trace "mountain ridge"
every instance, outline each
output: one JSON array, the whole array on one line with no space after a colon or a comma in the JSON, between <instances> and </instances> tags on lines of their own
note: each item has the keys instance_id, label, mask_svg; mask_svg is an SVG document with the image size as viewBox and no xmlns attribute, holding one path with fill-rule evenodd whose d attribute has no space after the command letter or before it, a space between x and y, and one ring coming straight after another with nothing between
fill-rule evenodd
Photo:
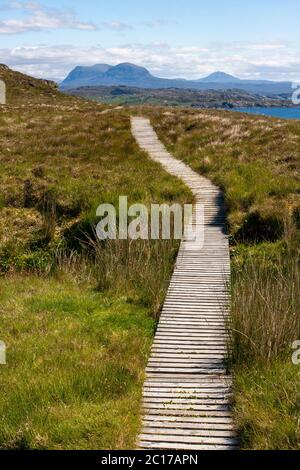
<instances>
[{"instance_id":1,"label":"mountain ridge","mask_svg":"<svg viewBox=\"0 0 300 470\"><path fill-rule=\"evenodd\" d=\"M75 67L61 83L60 88L64 90L73 89L83 86L131 86L141 88L150 88L152 89L171 88L205 90L226 90L236 88L251 93L269 96L292 93L292 82L276 82L264 80L244 80L225 73L220 71L214 73L208 76L196 80L176 79L160 78L153 75L144 67L129 63L122 63L115 66L104 64L99 64L92 66L81 66Z\"/></svg>"}]
</instances>

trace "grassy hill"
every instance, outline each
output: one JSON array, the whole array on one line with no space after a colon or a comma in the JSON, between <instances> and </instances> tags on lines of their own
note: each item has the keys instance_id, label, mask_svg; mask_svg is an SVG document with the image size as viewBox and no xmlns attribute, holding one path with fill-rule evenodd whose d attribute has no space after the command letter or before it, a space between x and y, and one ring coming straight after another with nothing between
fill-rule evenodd
<instances>
[{"instance_id":1,"label":"grassy hill","mask_svg":"<svg viewBox=\"0 0 300 470\"><path fill-rule=\"evenodd\" d=\"M52 83L32 79L2 67L1 74L8 87L8 104L0 108L0 160L1 164L0 187L0 273L0 338L7 344L7 366L0 366L0 449L124 449L133 448L138 430L141 389L144 371L159 309L167 287L178 245L174 242L145 242L109 244L91 244L98 205L104 202L118 203L118 195L127 195L130 202L142 202L148 205L152 202L186 201L191 198L183 185L165 173L140 150L131 136L129 115L121 110L116 110L60 94Z\"/></svg>"},{"instance_id":2,"label":"grassy hill","mask_svg":"<svg viewBox=\"0 0 300 470\"><path fill-rule=\"evenodd\" d=\"M299 216L300 212L299 188L300 123L214 110L199 110L144 106L121 109L61 94L52 83L36 80L0 67L0 77L6 81L8 89L8 105L0 107L0 212L0 339L7 344L8 365L0 368L0 449L132 449L139 427L139 411L144 369L158 316L172 270L178 246L175 242L147 242L95 244L93 229L97 206L103 202L118 203L118 195L128 195L130 202L191 202L191 196L182 184L167 174L138 148L130 132L130 114L148 115L162 140L173 154L216 182L224 191L227 204L232 257L232 366L235 377L235 413L243 449L300 449L299 410L300 382L299 369L292 364L292 343L300 338Z\"/></svg>"},{"instance_id":3,"label":"grassy hill","mask_svg":"<svg viewBox=\"0 0 300 470\"><path fill-rule=\"evenodd\" d=\"M12 70L4 64L0 64L0 79L5 82L7 90L7 103L10 105L21 105L40 104L53 103L53 99L60 101L69 101L66 96L62 95L59 91L55 82L36 79Z\"/></svg>"}]
</instances>

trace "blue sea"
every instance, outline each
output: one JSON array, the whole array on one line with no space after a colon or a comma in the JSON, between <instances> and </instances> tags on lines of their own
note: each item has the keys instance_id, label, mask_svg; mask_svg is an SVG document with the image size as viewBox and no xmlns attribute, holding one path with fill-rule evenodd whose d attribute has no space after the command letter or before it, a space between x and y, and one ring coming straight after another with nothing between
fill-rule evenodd
<instances>
[{"instance_id":1,"label":"blue sea","mask_svg":"<svg viewBox=\"0 0 300 470\"><path fill-rule=\"evenodd\" d=\"M253 107L249 108L245 107L246 108L235 108L234 111L244 112L246 113L262 115L280 118L285 119L300 119L300 108L296 108L266 107Z\"/></svg>"}]
</instances>

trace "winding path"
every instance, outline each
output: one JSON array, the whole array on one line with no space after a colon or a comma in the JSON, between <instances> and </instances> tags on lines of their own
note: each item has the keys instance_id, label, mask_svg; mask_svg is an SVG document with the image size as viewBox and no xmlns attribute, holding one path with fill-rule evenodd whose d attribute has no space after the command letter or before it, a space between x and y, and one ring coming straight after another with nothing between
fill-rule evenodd
<instances>
[{"instance_id":1,"label":"winding path","mask_svg":"<svg viewBox=\"0 0 300 470\"><path fill-rule=\"evenodd\" d=\"M226 450L236 449L237 443L231 409L232 379L227 374L225 361L226 353L226 317L229 313L229 300L226 285L230 278L230 268L229 245L225 227L226 217L221 191L207 179L199 175L182 162L174 158L165 148L152 128L148 119L142 118L132 118L132 132L141 148L164 167L166 171L182 180L191 190L195 197L194 215L189 224L187 233L198 224L204 225L204 244L200 241L187 238L182 241L176 265L163 308L146 373L143 396L144 418L142 431L139 437L138 447L142 449ZM204 218L201 208L204 203Z\"/></svg>"}]
</instances>

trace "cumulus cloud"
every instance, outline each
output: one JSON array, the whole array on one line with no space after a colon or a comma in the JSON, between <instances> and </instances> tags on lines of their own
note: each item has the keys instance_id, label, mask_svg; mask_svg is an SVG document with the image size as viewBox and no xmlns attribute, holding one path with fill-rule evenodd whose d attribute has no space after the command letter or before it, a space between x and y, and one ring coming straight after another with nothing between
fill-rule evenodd
<instances>
[{"instance_id":1,"label":"cumulus cloud","mask_svg":"<svg viewBox=\"0 0 300 470\"><path fill-rule=\"evenodd\" d=\"M0 34L10 35L23 33L31 31L51 30L64 28L65 29L76 29L88 31L96 30L97 28L94 23L80 21L73 12L54 8L47 8L37 2L32 1L22 2L14 1L10 3L3 5L1 9L12 10L19 10L24 13L24 17L20 19L5 19L0 21Z\"/></svg>"},{"instance_id":2,"label":"cumulus cloud","mask_svg":"<svg viewBox=\"0 0 300 470\"><path fill-rule=\"evenodd\" d=\"M264 44L246 43L214 44L207 47L173 47L165 43L152 43L150 44L129 44L108 48L100 47L77 47L68 45L23 47L8 49L0 49L1 60L13 68L38 77L61 79L76 65L92 65L98 63L107 63L115 65L121 62L132 62L146 67L154 74L161 77L172 78L178 77L192 79L196 79L218 70L233 74L241 78L247 78L300 81L300 44L290 43L268 43Z\"/></svg>"}]
</instances>

